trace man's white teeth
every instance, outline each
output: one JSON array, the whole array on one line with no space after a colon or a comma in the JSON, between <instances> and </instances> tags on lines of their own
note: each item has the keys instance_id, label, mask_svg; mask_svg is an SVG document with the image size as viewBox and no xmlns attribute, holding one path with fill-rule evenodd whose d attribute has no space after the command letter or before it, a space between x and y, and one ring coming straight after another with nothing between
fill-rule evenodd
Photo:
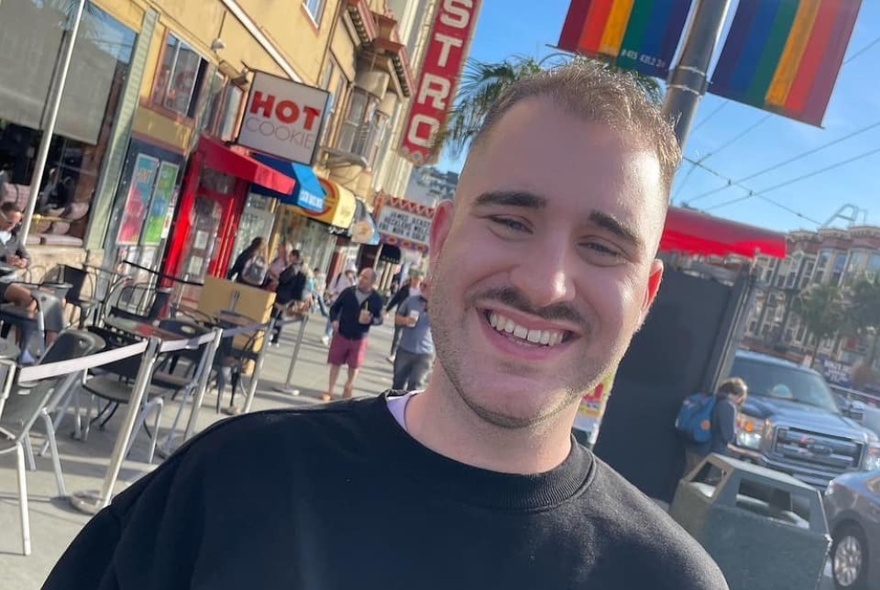
<instances>
[{"instance_id":1,"label":"man's white teeth","mask_svg":"<svg viewBox=\"0 0 880 590\"><path fill-rule=\"evenodd\" d=\"M516 324L513 320L504 317L495 312L489 312L489 322L492 327L498 331L510 334L517 338L533 344L539 344L547 346L554 346L562 342L565 332L553 330L530 330L523 326Z\"/></svg>"}]
</instances>

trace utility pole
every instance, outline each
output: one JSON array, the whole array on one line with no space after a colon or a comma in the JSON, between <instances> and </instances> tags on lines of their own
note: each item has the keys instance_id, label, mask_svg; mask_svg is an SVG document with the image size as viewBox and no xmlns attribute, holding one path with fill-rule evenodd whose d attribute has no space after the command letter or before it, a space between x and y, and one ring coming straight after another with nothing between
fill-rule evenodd
<instances>
[{"instance_id":1,"label":"utility pole","mask_svg":"<svg viewBox=\"0 0 880 590\"><path fill-rule=\"evenodd\" d=\"M28 201L23 217L20 238L22 244L26 244L40 190L40 186L47 162L50 147L61 105L62 98L78 32L85 8L86 0L79 0L68 34L59 74L50 94L52 99L46 124L42 131L42 135L37 157L31 179Z\"/></svg>"},{"instance_id":2,"label":"utility pole","mask_svg":"<svg viewBox=\"0 0 880 590\"><path fill-rule=\"evenodd\" d=\"M700 102L708 87L708 70L725 23L731 0L697 0L697 6L693 19L686 36L682 52L677 65L671 70L666 97L663 106L663 113L674 121L674 131L683 150Z\"/></svg>"}]
</instances>

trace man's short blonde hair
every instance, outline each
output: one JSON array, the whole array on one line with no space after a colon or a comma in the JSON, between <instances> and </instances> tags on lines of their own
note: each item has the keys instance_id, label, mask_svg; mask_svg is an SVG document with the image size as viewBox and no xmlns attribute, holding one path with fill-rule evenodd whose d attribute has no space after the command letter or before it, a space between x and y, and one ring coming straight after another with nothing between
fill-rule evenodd
<instances>
[{"instance_id":1,"label":"man's short blonde hair","mask_svg":"<svg viewBox=\"0 0 880 590\"><path fill-rule=\"evenodd\" d=\"M552 68L514 82L490 108L472 142L472 148L479 146L508 111L515 105L528 99L543 98L551 100L575 115L588 121L604 124L626 135L640 147L646 147L655 153L660 164L667 198L682 156L671 122L664 117L659 107L651 101L645 91L630 73L614 71L596 62L578 59L561 66Z\"/></svg>"}]
</instances>

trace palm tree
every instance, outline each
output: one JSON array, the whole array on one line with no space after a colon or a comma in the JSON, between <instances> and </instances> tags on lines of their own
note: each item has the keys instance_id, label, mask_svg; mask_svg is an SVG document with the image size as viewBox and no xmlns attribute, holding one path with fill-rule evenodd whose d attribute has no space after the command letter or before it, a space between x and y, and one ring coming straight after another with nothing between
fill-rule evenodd
<instances>
[{"instance_id":1,"label":"palm tree","mask_svg":"<svg viewBox=\"0 0 880 590\"><path fill-rule=\"evenodd\" d=\"M487 112L509 86L518 80L545 70L563 65L573 60L590 60L590 58L563 53L554 53L540 59L529 56L516 56L498 63L488 63L472 60L468 62L456 100L455 105L448 116L446 124L435 136L433 149L434 155L438 155L444 149L449 149L452 156L457 157L463 152L480 128ZM658 104L662 101L662 89L657 80L634 72L630 72L640 84L652 101ZM596 60L591 60L601 64L605 69L618 70L615 66L607 62Z\"/></svg>"},{"instance_id":2,"label":"palm tree","mask_svg":"<svg viewBox=\"0 0 880 590\"><path fill-rule=\"evenodd\" d=\"M872 367L877 357L880 340L880 282L875 283L864 279L853 285L850 295L850 305L848 319L855 334L862 336L872 333L871 345L865 361L866 367Z\"/></svg>"},{"instance_id":3,"label":"palm tree","mask_svg":"<svg viewBox=\"0 0 880 590\"><path fill-rule=\"evenodd\" d=\"M823 340L836 334L843 326L846 316L846 308L843 290L839 287L826 284L822 284L809 287L801 292L794 302L793 312L798 315L808 332L816 341L812 355L815 360L820 345Z\"/></svg>"}]
</instances>

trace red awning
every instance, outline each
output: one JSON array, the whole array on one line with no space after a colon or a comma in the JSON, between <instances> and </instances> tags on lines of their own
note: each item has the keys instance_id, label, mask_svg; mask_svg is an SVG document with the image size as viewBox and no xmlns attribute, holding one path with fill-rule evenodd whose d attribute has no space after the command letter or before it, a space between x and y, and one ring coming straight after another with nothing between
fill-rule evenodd
<instances>
[{"instance_id":1,"label":"red awning","mask_svg":"<svg viewBox=\"0 0 880 590\"><path fill-rule=\"evenodd\" d=\"M247 155L231 149L221 142L203 135L199 142L198 151L204 155L204 165L219 171L251 182L283 194L289 194L293 191L295 184L294 179L272 168L261 163Z\"/></svg>"},{"instance_id":2,"label":"red awning","mask_svg":"<svg viewBox=\"0 0 880 590\"><path fill-rule=\"evenodd\" d=\"M784 234L712 216L695 210L670 207L660 246L661 251L670 252L683 252L688 254L725 256L735 254L752 258L760 254L780 258L786 258L786 238Z\"/></svg>"}]
</instances>

